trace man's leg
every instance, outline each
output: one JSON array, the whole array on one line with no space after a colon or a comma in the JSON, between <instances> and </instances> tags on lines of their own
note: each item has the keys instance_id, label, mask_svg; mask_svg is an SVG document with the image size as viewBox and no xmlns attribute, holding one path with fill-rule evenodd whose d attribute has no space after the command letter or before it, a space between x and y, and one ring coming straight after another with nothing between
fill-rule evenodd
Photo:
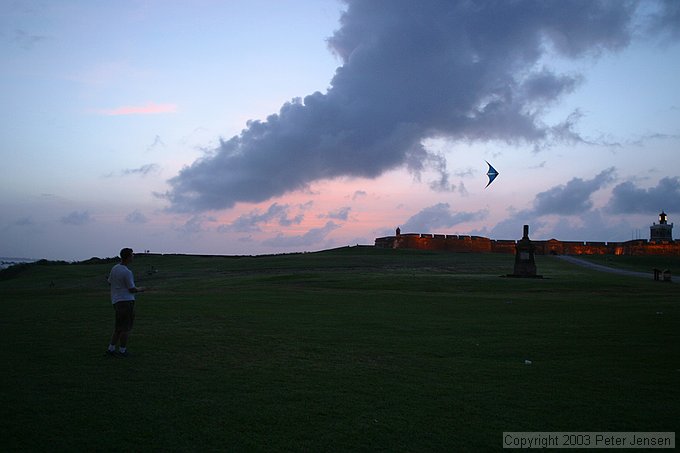
<instances>
[{"instance_id":1,"label":"man's leg","mask_svg":"<svg viewBox=\"0 0 680 453\"><path fill-rule=\"evenodd\" d=\"M127 356L127 345L134 321L134 302L124 302L124 304L120 307L125 309L122 310L123 318L120 324L121 330L119 338L119 353L123 355L123 356Z\"/></svg>"},{"instance_id":2,"label":"man's leg","mask_svg":"<svg viewBox=\"0 0 680 453\"><path fill-rule=\"evenodd\" d=\"M120 342L120 348L124 348L123 349L127 348L127 344L129 336L131 331L127 330L129 331L120 332L119 336Z\"/></svg>"},{"instance_id":3,"label":"man's leg","mask_svg":"<svg viewBox=\"0 0 680 453\"><path fill-rule=\"evenodd\" d=\"M108 356L112 356L115 354L116 344L117 344L119 340L120 334L115 328L114 331L111 337L110 343L105 353Z\"/></svg>"},{"instance_id":4,"label":"man's leg","mask_svg":"<svg viewBox=\"0 0 680 453\"><path fill-rule=\"evenodd\" d=\"M115 330L114 331L111 337L110 344L111 345L116 346L116 345L118 342L121 335L121 334L122 333Z\"/></svg>"},{"instance_id":5,"label":"man's leg","mask_svg":"<svg viewBox=\"0 0 680 453\"><path fill-rule=\"evenodd\" d=\"M119 320L119 316L117 308L114 303L113 307L115 315L115 321L114 328L106 354L110 356L115 352L115 349L120 337Z\"/></svg>"},{"instance_id":6,"label":"man's leg","mask_svg":"<svg viewBox=\"0 0 680 453\"><path fill-rule=\"evenodd\" d=\"M114 329L107 352L108 354L112 354L115 350L116 345L120 342L120 347L124 349L126 346L129 335L129 331L131 326L130 321L131 314L133 313L133 306L128 304L127 302L119 302L113 305L115 313L115 324Z\"/></svg>"}]
</instances>

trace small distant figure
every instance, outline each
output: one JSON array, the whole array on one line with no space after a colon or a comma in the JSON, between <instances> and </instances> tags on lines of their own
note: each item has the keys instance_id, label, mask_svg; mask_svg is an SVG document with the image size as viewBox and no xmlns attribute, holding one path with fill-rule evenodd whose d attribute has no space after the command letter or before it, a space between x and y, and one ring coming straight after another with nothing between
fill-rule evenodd
<instances>
[{"instance_id":1,"label":"small distant figure","mask_svg":"<svg viewBox=\"0 0 680 453\"><path fill-rule=\"evenodd\" d=\"M120 252L121 262L115 265L111 270L108 279L110 286L111 301L115 312L115 324L113 333L106 354L108 356L128 357L127 344L133 326L135 314L134 307L136 293L144 292L145 288L135 286L133 274L128 266L134 258L134 254L132 248L123 248ZM119 343L119 349L116 353L116 347Z\"/></svg>"},{"instance_id":2,"label":"small distant figure","mask_svg":"<svg viewBox=\"0 0 680 453\"><path fill-rule=\"evenodd\" d=\"M671 282L671 272L669 269L665 269L662 274L663 276L663 281L667 282Z\"/></svg>"}]
</instances>

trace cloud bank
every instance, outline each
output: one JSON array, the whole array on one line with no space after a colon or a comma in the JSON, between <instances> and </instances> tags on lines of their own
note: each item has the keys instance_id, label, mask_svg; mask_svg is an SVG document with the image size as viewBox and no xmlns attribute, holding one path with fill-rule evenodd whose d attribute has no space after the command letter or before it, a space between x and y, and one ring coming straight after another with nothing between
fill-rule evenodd
<instances>
[{"instance_id":1,"label":"cloud bank","mask_svg":"<svg viewBox=\"0 0 680 453\"><path fill-rule=\"evenodd\" d=\"M60 222L67 225L82 226L91 223L93 219L88 210L82 211L71 211L68 215L61 217Z\"/></svg>"},{"instance_id":2,"label":"cloud bank","mask_svg":"<svg viewBox=\"0 0 680 453\"><path fill-rule=\"evenodd\" d=\"M615 168L610 168L603 171L590 180L584 180L580 178L574 178L565 185L556 186L537 195L534 202L534 211L538 214L549 214L570 215L579 214L589 210L594 206L591 197L595 192L613 181L615 172Z\"/></svg>"},{"instance_id":3,"label":"cloud bank","mask_svg":"<svg viewBox=\"0 0 680 453\"><path fill-rule=\"evenodd\" d=\"M680 212L680 177L667 177L660 180L655 187L645 188L636 187L634 183L629 181L620 184L614 187L609 207L612 213L657 213L662 210Z\"/></svg>"},{"instance_id":4,"label":"cloud bank","mask_svg":"<svg viewBox=\"0 0 680 453\"><path fill-rule=\"evenodd\" d=\"M287 236L279 233L276 237L264 241L264 244L273 247L283 248L288 247L299 247L312 246L321 242L324 241L329 234L341 226L332 221L328 221L323 227L313 228L303 235Z\"/></svg>"},{"instance_id":5,"label":"cloud bank","mask_svg":"<svg viewBox=\"0 0 680 453\"><path fill-rule=\"evenodd\" d=\"M136 175L147 176L148 174L158 172L160 168L158 164L147 164L138 168L130 169L125 169L121 171L121 175L123 176Z\"/></svg>"},{"instance_id":6,"label":"cloud bank","mask_svg":"<svg viewBox=\"0 0 680 453\"><path fill-rule=\"evenodd\" d=\"M597 191L611 187L615 181L616 168L607 168L591 179L573 178L565 184L558 185L537 194L534 199L532 208L514 212L511 216L494 226L488 234L495 238L513 238L517 233L517 226L523 224L531 224L533 231L542 230L549 231L552 237L568 240L625 240L630 232L631 228L640 228L639 219L634 216L640 214L648 218L642 225L654 221L662 209L671 212L680 212L680 177L666 177L659 180L654 187L640 187L630 180L614 185L608 199L603 200L602 207L596 207L592 199ZM549 216L559 218L557 222L550 222Z\"/></svg>"},{"instance_id":7,"label":"cloud bank","mask_svg":"<svg viewBox=\"0 0 680 453\"><path fill-rule=\"evenodd\" d=\"M148 222L148 218L138 210L135 210L129 214L125 217L125 221L132 224L142 225Z\"/></svg>"},{"instance_id":8,"label":"cloud bank","mask_svg":"<svg viewBox=\"0 0 680 453\"><path fill-rule=\"evenodd\" d=\"M266 212L262 213L258 210L254 210L248 213L241 215L230 224L220 226L218 231L225 232L237 232L241 233L248 232L257 232L261 231L260 225L263 224L273 223L280 226L285 227L295 224L300 224L304 218L304 214L297 214L291 217L289 205L281 205L274 203L268 208Z\"/></svg>"},{"instance_id":9,"label":"cloud bank","mask_svg":"<svg viewBox=\"0 0 680 453\"><path fill-rule=\"evenodd\" d=\"M512 1L394 0L347 0L340 27L328 41L329 48L342 60L326 91L291 100L263 121L249 121L246 128L185 168L169 181L170 189L165 195L173 212L198 212L231 208L238 202L261 202L284 193L305 188L314 181L342 177L376 177L389 170L404 166L416 174L429 167L441 173L441 179L431 186L436 190L452 190L443 157L429 152L421 143L429 137L443 137L466 142L496 140L537 145L552 140L579 141L572 127L578 115L554 126L543 123L543 115L556 100L576 87L582 78L579 74L560 74L543 64L551 54L567 58L591 57L626 47L632 38L634 19L639 12L637 1L582 1L548 2L541 0ZM656 2L658 17L663 18L664 8L678 10L674 2ZM664 24L660 18L657 23L670 29L678 24Z\"/></svg>"},{"instance_id":10,"label":"cloud bank","mask_svg":"<svg viewBox=\"0 0 680 453\"><path fill-rule=\"evenodd\" d=\"M486 218L489 212L485 210L474 212L452 212L448 203L438 203L438 204L425 208L407 220L400 230L405 233L428 233L445 232L456 225L463 223Z\"/></svg>"}]
</instances>

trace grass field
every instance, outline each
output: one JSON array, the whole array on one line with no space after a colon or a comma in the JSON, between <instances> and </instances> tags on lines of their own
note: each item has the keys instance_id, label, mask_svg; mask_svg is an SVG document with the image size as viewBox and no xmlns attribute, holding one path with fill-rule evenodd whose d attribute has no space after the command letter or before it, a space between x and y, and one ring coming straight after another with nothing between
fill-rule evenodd
<instances>
[{"instance_id":1,"label":"grass field","mask_svg":"<svg viewBox=\"0 0 680 453\"><path fill-rule=\"evenodd\" d=\"M154 289L138 296L136 324L129 347L134 356L123 360L103 357L114 320L106 280L112 262L31 265L0 281L0 324L3 333L0 414L3 450L98 451L130 450L327 451L500 451L503 431L678 431L680 415L680 285L595 272L549 257L536 257L541 279L500 278L513 270L513 255L459 254L353 247L316 253L252 257L137 256L132 266L138 285ZM677 257L667 265L680 270Z\"/></svg>"}]
</instances>

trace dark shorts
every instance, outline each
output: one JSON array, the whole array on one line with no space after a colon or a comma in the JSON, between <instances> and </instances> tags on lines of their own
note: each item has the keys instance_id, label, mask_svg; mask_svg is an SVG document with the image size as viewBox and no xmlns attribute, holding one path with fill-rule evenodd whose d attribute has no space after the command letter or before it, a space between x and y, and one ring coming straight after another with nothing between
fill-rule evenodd
<instances>
[{"instance_id":1,"label":"dark shorts","mask_svg":"<svg viewBox=\"0 0 680 453\"><path fill-rule=\"evenodd\" d=\"M133 326L135 314L134 311L134 301L119 301L113 305L115 312L115 332L122 332L131 331Z\"/></svg>"}]
</instances>

